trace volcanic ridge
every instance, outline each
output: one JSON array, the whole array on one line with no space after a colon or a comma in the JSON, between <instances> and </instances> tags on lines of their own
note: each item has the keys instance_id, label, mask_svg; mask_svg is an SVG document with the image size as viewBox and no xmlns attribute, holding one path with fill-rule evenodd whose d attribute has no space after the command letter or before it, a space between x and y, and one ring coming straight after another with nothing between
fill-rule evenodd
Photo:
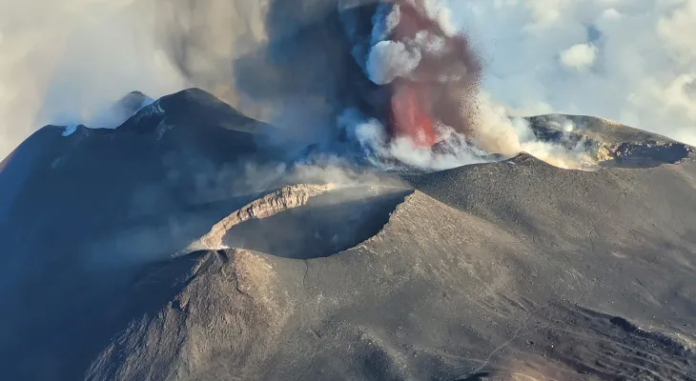
<instances>
[{"instance_id":1,"label":"volcanic ridge","mask_svg":"<svg viewBox=\"0 0 696 381\"><path fill-rule=\"evenodd\" d=\"M305 152L278 150L275 127L248 118L203 90L189 89L134 108L133 114L117 129L78 128L66 137L62 127L48 126L36 132L3 161L0 178L0 245L7 249L2 257L2 302L8 312L0 317L0 357L7 380L106 380L337 379L385 380L654 379L694 380L696 372L696 283L696 163L692 163L693 148L666 138L594 118L567 115L576 129L560 138L558 115L529 118L538 139L586 144L600 168L593 171L563 170L528 155L434 172L387 172L353 163L308 160Z\"/></svg>"}]
</instances>

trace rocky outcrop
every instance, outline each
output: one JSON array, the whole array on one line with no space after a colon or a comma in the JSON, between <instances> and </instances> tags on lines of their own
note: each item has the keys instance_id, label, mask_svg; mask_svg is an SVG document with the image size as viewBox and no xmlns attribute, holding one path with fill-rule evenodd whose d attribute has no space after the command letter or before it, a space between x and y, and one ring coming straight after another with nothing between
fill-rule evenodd
<instances>
[{"instance_id":1,"label":"rocky outcrop","mask_svg":"<svg viewBox=\"0 0 696 381\"><path fill-rule=\"evenodd\" d=\"M623 167L638 166L648 167L663 164L677 164L693 158L694 148L684 144L676 142L663 142L652 140L646 141L638 141L619 143L599 143L596 156L599 163L604 166L619 166Z\"/></svg>"},{"instance_id":2,"label":"rocky outcrop","mask_svg":"<svg viewBox=\"0 0 696 381\"><path fill-rule=\"evenodd\" d=\"M652 167L663 164L675 164L694 158L694 148L690 146L657 134L635 129L610 120L586 116L568 115L542 115L528 118L535 134L540 140L558 143L570 148L582 146L594 163L600 166L625 167Z\"/></svg>"},{"instance_id":3,"label":"rocky outcrop","mask_svg":"<svg viewBox=\"0 0 696 381\"><path fill-rule=\"evenodd\" d=\"M202 237L198 243L194 243L192 247L198 248L202 245L203 249L216 250L224 248L223 241L224 235L235 226L243 222L253 219L265 218L297 207L306 205L310 198L324 193L334 188L332 184L321 185L301 184L284 187L261 198L254 201L229 215L219 222L214 225L209 233Z\"/></svg>"}]
</instances>

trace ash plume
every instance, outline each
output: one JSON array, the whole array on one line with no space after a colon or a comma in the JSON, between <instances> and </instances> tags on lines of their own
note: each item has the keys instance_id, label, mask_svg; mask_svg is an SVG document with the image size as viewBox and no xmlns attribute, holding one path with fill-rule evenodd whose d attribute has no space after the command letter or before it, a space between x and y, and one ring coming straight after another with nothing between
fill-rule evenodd
<instances>
[{"instance_id":1,"label":"ash plume","mask_svg":"<svg viewBox=\"0 0 696 381\"><path fill-rule=\"evenodd\" d=\"M259 2L208 0L126 0L115 2L73 0L59 4L33 0L30 7L12 7L3 13L15 16L0 21L3 40L0 49L12 48L2 63L4 88L18 89L0 111L9 128L3 129L4 153L35 128L45 124L86 125L93 127L117 127L124 116L109 114L111 105L131 90L139 90L154 98L191 86L203 88L221 98L248 115L281 127L294 143L323 145L325 152L333 150L337 155L367 153L369 161L386 168L404 166L422 169L439 169L490 160L482 151L509 154L517 149L499 148L487 141L506 141L492 132L502 129L514 134L517 130L508 118L482 118L490 102L481 102L480 79L485 70L469 38L454 21L447 1L425 0L300 0ZM427 133L409 132L410 118L416 118L416 128ZM424 106L413 115L412 104Z\"/></svg>"},{"instance_id":2,"label":"ash plume","mask_svg":"<svg viewBox=\"0 0 696 381\"><path fill-rule=\"evenodd\" d=\"M437 170L491 160L485 153L493 153L511 156L526 152L550 163L564 168L585 168L588 160L581 144L569 149L563 145L539 141L525 120L510 117L507 109L495 103L480 87L484 67L468 36L454 25L451 12L445 1L431 0L407 0L373 1L344 0L339 5L341 20L351 43L351 53L366 77L384 92L364 95L373 108L366 110L349 109L341 115L351 134L378 164L396 170L400 164L423 170ZM417 93L416 101L402 101L403 94ZM416 120L402 120L402 114L416 114ZM435 135L431 139L421 137L429 134Z\"/></svg>"},{"instance_id":3,"label":"ash plume","mask_svg":"<svg viewBox=\"0 0 696 381\"><path fill-rule=\"evenodd\" d=\"M358 149L374 165L387 169L415 168L422 170L438 170L490 160L489 152L511 156L524 151L565 168L579 166L575 159L579 154L549 143L538 142L529 128L520 128L524 122L507 117L507 111L480 91L480 85L484 67L468 38L455 24L446 2L437 0L351 0L319 1L313 0L269 1L266 11L258 3L207 1L191 3L181 1L157 3L160 11L164 16L157 25L176 67L188 83L212 92L251 116L281 127L290 138L303 144L319 144L344 156ZM390 122L391 96L414 83L427 90L427 114L432 120L438 148L421 147L406 137L396 134Z\"/></svg>"}]
</instances>

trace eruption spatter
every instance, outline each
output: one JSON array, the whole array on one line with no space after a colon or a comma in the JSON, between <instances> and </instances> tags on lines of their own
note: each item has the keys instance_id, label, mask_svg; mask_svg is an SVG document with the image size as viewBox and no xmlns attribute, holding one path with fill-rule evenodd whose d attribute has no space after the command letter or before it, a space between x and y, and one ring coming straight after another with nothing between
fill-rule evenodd
<instances>
[{"instance_id":1,"label":"eruption spatter","mask_svg":"<svg viewBox=\"0 0 696 381\"><path fill-rule=\"evenodd\" d=\"M415 147L430 148L443 139L437 128L437 124L443 124L465 133L470 130L473 116L473 108L466 105L472 105L477 94L481 65L471 50L466 37L450 25L446 8L438 0L345 1L341 2L344 28L354 46L352 54L367 76L375 84L386 88L384 94L390 100L376 105L387 109L377 111L383 118L392 139L408 138Z\"/></svg>"},{"instance_id":2,"label":"eruption spatter","mask_svg":"<svg viewBox=\"0 0 696 381\"><path fill-rule=\"evenodd\" d=\"M524 152L562 168L593 169L595 164L587 160L586 146L580 144L571 146L555 141L545 141L538 137L524 117L512 117L508 108L496 102L479 86L483 68L465 33L451 21L449 8L444 0L342 0L339 9L344 30L352 47L351 53L369 83L378 90L363 94L364 102L369 105L353 129L369 160L382 168L436 170L494 160L501 157L511 157Z\"/></svg>"},{"instance_id":3,"label":"eruption spatter","mask_svg":"<svg viewBox=\"0 0 696 381\"><path fill-rule=\"evenodd\" d=\"M391 105L390 126L395 137L404 136L408 137L416 146L423 147L432 147L436 142L436 137L432 119L427 110L424 106L427 102L426 91L414 84L406 84L400 85L395 85L391 97Z\"/></svg>"}]
</instances>

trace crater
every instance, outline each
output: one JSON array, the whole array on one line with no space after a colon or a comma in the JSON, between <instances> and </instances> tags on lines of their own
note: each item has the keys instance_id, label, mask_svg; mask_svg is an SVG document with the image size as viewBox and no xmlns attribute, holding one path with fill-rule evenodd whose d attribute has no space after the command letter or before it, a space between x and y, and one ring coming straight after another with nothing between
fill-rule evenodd
<instances>
[{"instance_id":1,"label":"crater","mask_svg":"<svg viewBox=\"0 0 696 381\"><path fill-rule=\"evenodd\" d=\"M556 143L571 149L579 147L583 148L596 163L601 167L636 168L651 168L666 164L677 164L694 158L694 147L673 140L663 136L594 117L574 115L543 115L528 118L531 127L536 137L542 141ZM567 130L563 128L564 124L572 127Z\"/></svg>"},{"instance_id":2,"label":"crater","mask_svg":"<svg viewBox=\"0 0 696 381\"><path fill-rule=\"evenodd\" d=\"M639 142L630 142L602 147L600 150L600 156L602 153L609 158L604 161L600 162L600 166L613 167L636 168L645 168L654 167L664 164L678 164L689 158L693 151L692 147L679 143L663 143L654 141Z\"/></svg>"},{"instance_id":3,"label":"crater","mask_svg":"<svg viewBox=\"0 0 696 381\"><path fill-rule=\"evenodd\" d=\"M272 193L231 214L214 226L210 233L201 239L200 243L211 250L229 247L248 249L286 258L307 259L330 256L355 246L375 235L385 226L396 207L413 191L409 189L378 186L363 186L336 188L324 186L293 185Z\"/></svg>"},{"instance_id":4,"label":"crater","mask_svg":"<svg viewBox=\"0 0 696 381\"><path fill-rule=\"evenodd\" d=\"M610 319L611 324L615 325L623 330L628 333L634 333L638 331L638 328L634 325L625 319L621 317L616 316L611 318Z\"/></svg>"}]
</instances>

